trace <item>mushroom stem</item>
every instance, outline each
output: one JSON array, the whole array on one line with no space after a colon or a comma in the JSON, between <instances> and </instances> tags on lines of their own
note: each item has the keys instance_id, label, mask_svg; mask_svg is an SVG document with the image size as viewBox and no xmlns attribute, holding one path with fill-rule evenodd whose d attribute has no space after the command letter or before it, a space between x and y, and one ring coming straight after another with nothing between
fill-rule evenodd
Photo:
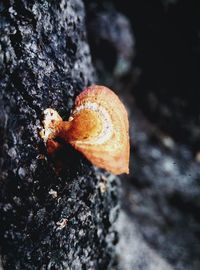
<instances>
[{"instance_id":1,"label":"mushroom stem","mask_svg":"<svg viewBox=\"0 0 200 270\"><path fill-rule=\"evenodd\" d=\"M72 121L61 121L57 124L55 136L54 138L60 138L66 141L67 143L68 141L68 132L72 124Z\"/></svg>"}]
</instances>

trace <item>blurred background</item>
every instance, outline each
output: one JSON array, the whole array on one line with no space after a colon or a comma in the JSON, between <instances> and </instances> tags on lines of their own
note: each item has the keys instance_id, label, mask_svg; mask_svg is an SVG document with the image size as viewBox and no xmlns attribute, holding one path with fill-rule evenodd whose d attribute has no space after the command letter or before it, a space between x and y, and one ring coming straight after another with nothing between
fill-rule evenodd
<instances>
[{"instance_id":1,"label":"blurred background","mask_svg":"<svg viewBox=\"0 0 200 270\"><path fill-rule=\"evenodd\" d=\"M88 38L97 75L98 82L108 86L117 92L126 105L129 114L130 124L131 150L130 175L122 177L121 201L122 209L116 226L119 232L118 256L115 269L169 269L181 270L185 269L200 270L200 105L200 6L199 1L173 0L150 0L129 1L125 0L109 1L85 1L87 16L87 22Z\"/></svg>"}]
</instances>

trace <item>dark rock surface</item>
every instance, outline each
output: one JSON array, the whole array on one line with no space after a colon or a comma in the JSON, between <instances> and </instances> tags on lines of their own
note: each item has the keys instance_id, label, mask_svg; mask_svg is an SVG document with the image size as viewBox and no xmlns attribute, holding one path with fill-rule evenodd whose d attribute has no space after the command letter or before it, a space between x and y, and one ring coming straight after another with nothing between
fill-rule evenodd
<instances>
[{"instance_id":1,"label":"dark rock surface","mask_svg":"<svg viewBox=\"0 0 200 270\"><path fill-rule=\"evenodd\" d=\"M132 59L134 54L134 45L135 41L132 29L129 21L122 13L118 12L111 6L107 7L102 4L104 3L91 5L91 1L86 1L87 17L87 24L89 43L91 48L92 56L98 75L99 81L103 81L107 84L112 84L114 80L117 80L124 75L126 75L130 68L132 63Z\"/></svg>"},{"instance_id":2,"label":"dark rock surface","mask_svg":"<svg viewBox=\"0 0 200 270\"><path fill-rule=\"evenodd\" d=\"M4 269L60 269L107 269L112 260L113 252L117 238L116 234L112 227L118 211L117 184L116 178L94 169L93 166L67 145L60 156L65 162L61 172L57 172L53 161L47 156L45 147L38 133L41 126L41 115L43 110L49 107L57 109L62 116L67 119L75 97L86 86L94 82L95 77L88 45L86 39L84 6L81 0L43 1L31 1L27 0L11 1L0 2L1 29L0 58L1 67L0 96L0 214L1 260Z\"/></svg>"},{"instance_id":3,"label":"dark rock surface","mask_svg":"<svg viewBox=\"0 0 200 270\"><path fill-rule=\"evenodd\" d=\"M192 0L189 2L186 0L163 0L151 2L147 0L135 1L128 1L116 0L115 3L117 8L129 18L135 33L136 43L136 57L134 63L141 69L140 83L135 86L132 92L136 99L137 104L145 114L145 116L167 133L168 133L177 141L189 144L195 152L200 149L200 116L199 96L200 82L199 78L200 62L200 44L199 40L200 24L199 14L200 12L200 4L198 0Z\"/></svg>"},{"instance_id":4,"label":"dark rock surface","mask_svg":"<svg viewBox=\"0 0 200 270\"><path fill-rule=\"evenodd\" d=\"M115 63L109 70L106 75L99 69L100 75L110 87L116 90L125 102L129 111L131 139L131 162L130 175L122 180L122 211L117 224L119 235L118 258L114 269L126 270L139 269L143 270L156 269L196 270L200 269L200 184L199 121L200 117L198 93L200 84L199 75L199 52L200 47L198 36L200 29L199 11L197 1L150 1L146 0L138 1L120 1L97 1L91 5L87 1L87 8L91 18L91 13L98 14L98 10L107 14L107 18L111 17L114 11L117 17L126 15L131 22L136 44L131 53L134 57L130 70L121 76L117 76L115 72ZM116 27L117 23L114 19L112 24L108 20L107 40L112 40L113 36L123 37L123 27ZM92 24L96 25L96 40L102 39L102 24L97 24L95 15L94 22L89 22L89 34L95 39L94 32L90 30ZM104 65L105 61L100 59L99 54L95 57L96 50L93 51L94 64ZM116 61L120 53L119 45L123 42L117 41L114 49ZM114 63L112 54L104 54L107 62ZM117 32L109 35L111 29ZM111 76L110 80L106 79Z\"/></svg>"},{"instance_id":5,"label":"dark rock surface","mask_svg":"<svg viewBox=\"0 0 200 270\"><path fill-rule=\"evenodd\" d=\"M125 211L121 211L118 219L117 220L116 226L120 236L119 244L117 246L117 255L118 253L117 261L113 269L114 270L133 270L131 269L138 270L172 270L173 268L168 264L164 258L163 258L145 242L139 230L133 222L132 218Z\"/></svg>"},{"instance_id":6,"label":"dark rock surface","mask_svg":"<svg viewBox=\"0 0 200 270\"><path fill-rule=\"evenodd\" d=\"M131 161L132 166L130 178L124 179L122 187L123 189L123 208L127 213L141 233L145 241L177 269L181 270L188 269L200 269L200 221L199 217L200 205L200 165L194 157L190 148L184 145L176 143L173 139L165 134L149 123L137 109L131 109L131 142L133 151Z\"/></svg>"}]
</instances>

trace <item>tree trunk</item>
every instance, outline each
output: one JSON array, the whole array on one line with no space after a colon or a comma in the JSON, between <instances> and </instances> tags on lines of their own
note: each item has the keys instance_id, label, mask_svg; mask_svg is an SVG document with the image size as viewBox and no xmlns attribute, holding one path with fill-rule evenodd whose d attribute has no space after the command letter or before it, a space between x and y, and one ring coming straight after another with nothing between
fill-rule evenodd
<instances>
[{"instance_id":1,"label":"tree trunk","mask_svg":"<svg viewBox=\"0 0 200 270\"><path fill-rule=\"evenodd\" d=\"M116 178L95 168L72 148L66 145L55 159L48 156L44 144L39 135L42 111L49 107L56 109L67 120L75 98L83 88L94 82L95 77L91 59L89 47L87 43L84 18L85 14L82 0L39 1L21 0L16 1L6 0L0 3L1 25L0 61L1 65L0 98L0 173L1 254L3 269L91 269L107 269L111 264L117 237L112 225L117 215L118 203L117 182Z\"/></svg>"}]
</instances>

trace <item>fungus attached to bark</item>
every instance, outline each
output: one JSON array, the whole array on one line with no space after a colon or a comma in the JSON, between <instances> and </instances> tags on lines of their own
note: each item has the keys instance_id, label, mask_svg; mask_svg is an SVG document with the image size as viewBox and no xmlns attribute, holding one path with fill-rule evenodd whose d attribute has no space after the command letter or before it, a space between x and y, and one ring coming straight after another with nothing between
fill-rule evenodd
<instances>
[{"instance_id":1,"label":"fungus attached to bark","mask_svg":"<svg viewBox=\"0 0 200 270\"><path fill-rule=\"evenodd\" d=\"M92 163L97 166L105 169L115 174L128 173L129 171L129 154L130 150L129 139L129 128L127 112L124 106L115 93L104 86L92 85L81 93L76 99L74 109L68 121L64 121L55 110L49 108L44 111L44 118L43 122L44 128L40 133L47 146L47 150L49 154L53 153L60 145L54 140L57 138L61 138L71 145L85 156Z\"/></svg>"}]
</instances>

